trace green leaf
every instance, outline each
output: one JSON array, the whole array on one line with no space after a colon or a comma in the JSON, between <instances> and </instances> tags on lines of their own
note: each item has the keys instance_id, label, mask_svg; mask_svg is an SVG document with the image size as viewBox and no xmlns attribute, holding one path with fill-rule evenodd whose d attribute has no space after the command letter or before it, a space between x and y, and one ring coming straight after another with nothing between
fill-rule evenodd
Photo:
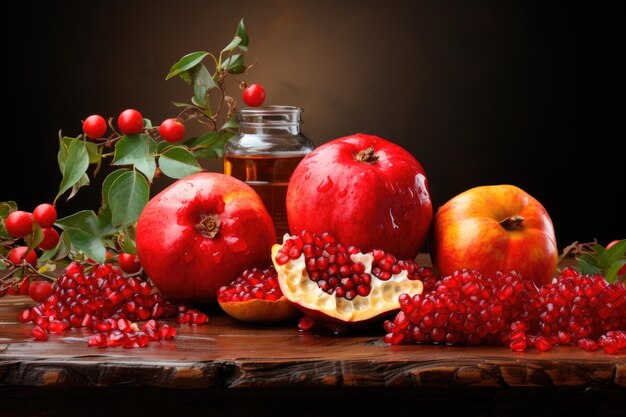
<instances>
[{"instance_id":1,"label":"green leaf","mask_svg":"<svg viewBox=\"0 0 626 417\"><path fill-rule=\"evenodd\" d=\"M102 192L101 207L108 207L108 197L111 186L121 175L130 171L125 168L121 168L110 173L105 179L102 184Z\"/></svg>"},{"instance_id":2,"label":"green leaf","mask_svg":"<svg viewBox=\"0 0 626 417\"><path fill-rule=\"evenodd\" d=\"M226 52L234 49L239 45L241 44L242 40L242 39L240 36L236 35L235 36L231 42L222 50L222 52Z\"/></svg>"},{"instance_id":3,"label":"green leaf","mask_svg":"<svg viewBox=\"0 0 626 417\"><path fill-rule=\"evenodd\" d=\"M193 84L194 88L194 94L195 102L202 105L200 107L206 107L207 95L210 90L217 87L211 75L207 69L204 65L200 64L195 72Z\"/></svg>"},{"instance_id":4,"label":"green leaf","mask_svg":"<svg viewBox=\"0 0 626 417\"><path fill-rule=\"evenodd\" d=\"M249 37L245 28L244 21L244 19L241 19L239 23L237 29L236 34L240 39L241 37L241 41L239 44L239 48L245 51L247 51L249 43Z\"/></svg>"},{"instance_id":5,"label":"green leaf","mask_svg":"<svg viewBox=\"0 0 626 417\"><path fill-rule=\"evenodd\" d=\"M143 124L144 128L149 129L153 127L151 120L146 118L143 118Z\"/></svg>"},{"instance_id":6,"label":"green leaf","mask_svg":"<svg viewBox=\"0 0 626 417\"><path fill-rule=\"evenodd\" d=\"M69 234L67 232L63 231L60 236L60 240L59 243L55 249L57 254L54 257L54 259L58 260L66 257L70 252L72 248L72 245Z\"/></svg>"},{"instance_id":7,"label":"green leaf","mask_svg":"<svg viewBox=\"0 0 626 417\"><path fill-rule=\"evenodd\" d=\"M171 67L166 79L167 80L179 74L183 71L187 70L193 67L202 61L210 53L203 51L199 51L188 54L184 56L177 62Z\"/></svg>"},{"instance_id":8,"label":"green leaf","mask_svg":"<svg viewBox=\"0 0 626 417\"><path fill-rule=\"evenodd\" d=\"M248 36L248 32L246 31L246 27L243 23L243 19L242 18L237 26L237 36L241 37L241 42L239 45L239 49L243 46L247 46L250 42L250 38Z\"/></svg>"},{"instance_id":9,"label":"green leaf","mask_svg":"<svg viewBox=\"0 0 626 417\"><path fill-rule=\"evenodd\" d=\"M162 154L165 150L169 149L175 146L174 144L166 141L162 141L157 144L157 152L158 154Z\"/></svg>"},{"instance_id":10,"label":"green leaf","mask_svg":"<svg viewBox=\"0 0 626 417\"><path fill-rule=\"evenodd\" d=\"M5 225L5 221L9 214L14 211L17 210L17 206L15 202L11 201L5 202L0 202L0 238L11 239L10 235L6 229Z\"/></svg>"},{"instance_id":11,"label":"green leaf","mask_svg":"<svg viewBox=\"0 0 626 417\"><path fill-rule=\"evenodd\" d=\"M222 68L227 72L231 74L238 74L242 73L247 69L244 63L244 59L243 55L239 54L234 54L222 62Z\"/></svg>"},{"instance_id":12,"label":"green leaf","mask_svg":"<svg viewBox=\"0 0 626 417\"><path fill-rule=\"evenodd\" d=\"M106 258L106 250L103 241L102 231L100 230L97 216L92 210L84 210L59 220L55 223L67 233L73 247L84 252L89 257L93 259L97 262L104 262Z\"/></svg>"},{"instance_id":13,"label":"green leaf","mask_svg":"<svg viewBox=\"0 0 626 417\"><path fill-rule=\"evenodd\" d=\"M129 229L124 229L123 234L122 248L123 252L131 254L136 254L136 247L134 242L134 238L132 237Z\"/></svg>"},{"instance_id":14,"label":"green leaf","mask_svg":"<svg viewBox=\"0 0 626 417\"><path fill-rule=\"evenodd\" d=\"M614 264L617 261L622 258L626 255L626 239L625 239L618 242L609 248L604 250L604 251L600 256L600 262L603 267L608 268Z\"/></svg>"},{"instance_id":15,"label":"green leaf","mask_svg":"<svg viewBox=\"0 0 626 417\"><path fill-rule=\"evenodd\" d=\"M201 149L193 153L198 158L219 158L223 157L223 150L226 142L235 135L227 132L220 132L220 135L215 142L210 145L206 145Z\"/></svg>"},{"instance_id":16,"label":"green leaf","mask_svg":"<svg viewBox=\"0 0 626 417\"><path fill-rule=\"evenodd\" d=\"M175 107L179 108L183 108L192 107L192 104L188 103L178 102L171 102Z\"/></svg>"},{"instance_id":17,"label":"green leaf","mask_svg":"<svg viewBox=\"0 0 626 417\"><path fill-rule=\"evenodd\" d=\"M193 137L188 139L183 142L183 144L190 148L201 146L210 146L217 141L222 133L218 131L211 131L197 137Z\"/></svg>"},{"instance_id":18,"label":"green leaf","mask_svg":"<svg viewBox=\"0 0 626 417\"><path fill-rule=\"evenodd\" d=\"M119 176L113 183L110 188L108 195L108 202L111 209L112 217L112 224L115 226L124 226L129 225L136 221L147 203L149 198L149 187L145 178L137 172L129 171Z\"/></svg>"},{"instance_id":19,"label":"green leaf","mask_svg":"<svg viewBox=\"0 0 626 417\"><path fill-rule=\"evenodd\" d=\"M38 258L38 262L40 263L44 263L53 258L56 253L56 249L60 243L60 240L59 242L55 248L48 250L44 250Z\"/></svg>"},{"instance_id":20,"label":"green leaf","mask_svg":"<svg viewBox=\"0 0 626 417\"><path fill-rule=\"evenodd\" d=\"M599 266L595 257L589 254L583 254L577 258L580 266L580 270L582 274L586 275L591 274L601 274L602 272L600 266Z\"/></svg>"},{"instance_id":21,"label":"green leaf","mask_svg":"<svg viewBox=\"0 0 626 417\"><path fill-rule=\"evenodd\" d=\"M70 194L67 199L68 201L75 196L78 191L81 187L86 186L90 184L90 180L87 174L83 174L83 175L80 180L73 185Z\"/></svg>"},{"instance_id":22,"label":"green leaf","mask_svg":"<svg viewBox=\"0 0 626 417\"><path fill-rule=\"evenodd\" d=\"M86 141L84 142L89 158L90 165L98 162L101 158L101 156L99 152L99 148L95 143Z\"/></svg>"},{"instance_id":23,"label":"green leaf","mask_svg":"<svg viewBox=\"0 0 626 417\"><path fill-rule=\"evenodd\" d=\"M44 235L41 227L34 221L32 229L31 234L30 234L24 238L28 246L28 251L33 250L43 241Z\"/></svg>"},{"instance_id":24,"label":"green leaf","mask_svg":"<svg viewBox=\"0 0 626 417\"><path fill-rule=\"evenodd\" d=\"M65 167L68 154L69 145L72 138L66 137L61 136L61 132L59 132L59 150L57 154L57 160L58 164L61 174L63 174Z\"/></svg>"},{"instance_id":25,"label":"green leaf","mask_svg":"<svg viewBox=\"0 0 626 417\"><path fill-rule=\"evenodd\" d=\"M103 236L112 235L114 234L119 230L113 226L112 221L112 214L111 209L108 205L105 209L101 208L97 216L98 218L98 226L100 231Z\"/></svg>"},{"instance_id":26,"label":"green leaf","mask_svg":"<svg viewBox=\"0 0 626 417\"><path fill-rule=\"evenodd\" d=\"M138 135L127 135L123 136L116 145L115 154L112 164L116 166L123 165L132 165L146 176L150 182L152 181L156 169L155 154L157 146L152 138L145 134Z\"/></svg>"},{"instance_id":27,"label":"green leaf","mask_svg":"<svg viewBox=\"0 0 626 417\"><path fill-rule=\"evenodd\" d=\"M190 72L191 71L184 70L186 71L182 71L179 75L182 80L188 85L193 85L193 77Z\"/></svg>"},{"instance_id":28,"label":"green leaf","mask_svg":"<svg viewBox=\"0 0 626 417\"><path fill-rule=\"evenodd\" d=\"M17 204L13 201L6 201L4 202L0 202L0 218L2 219L6 219L10 213L17 210Z\"/></svg>"},{"instance_id":29,"label":"green leaf","mask_svg":"<svg viewBox=\"0 0 626 417\"><path fill-rule=\"evenodd\" d=\"M236 117L236 115L232 115L230 119L227 120L220 130L235 129L237 129L239 126Z\"/></svg>"},{"instance_id":30,"label":"green leaf","mask_svg":"<svg viewBox=\"0 0 626 417\"><path fill-rule=\"evenodd\" d=\"M615 282L618 276L619 275L617 275L620 269L625 265L626 265L626 259L621 259L614 262L613 262L608 270L605 275L605 278L607 282L611 283Z\"/></svg>"},{"instance_id":31,"label":"green leaf","mask_svg":"<svg viewBox=\"0 0 626 417\"><path fill-rule=\"evenodd\" d=\"M163 173L169 177L179 179L201 171L202 169L193 155L188 150L183 147L177 146L179 147L173 147L162 154L159 159L159 165Z\"/></svg>"},{"instance_id":32,"label":"green leaf","mask_svg":"<svg viewBox=\"0 0 626 417\"><path fill-rule=\"evenodd\" d=\"M77 139L71 139L68 150L67 157L62 171L63 177L55 200L80 180L85 173L89 165L89 158L84 142Z\"/></svg>"},{"instance_id":33,"label":"green leaf","mask_svg":"<svg viewBox=\"0 0 626 417\"><path fill-rule=\"evenodd\" d=\"M0 259L0 270L5 270L7 269L7 265L5 264L4 260Z\"/></svg>"}]
</instances>

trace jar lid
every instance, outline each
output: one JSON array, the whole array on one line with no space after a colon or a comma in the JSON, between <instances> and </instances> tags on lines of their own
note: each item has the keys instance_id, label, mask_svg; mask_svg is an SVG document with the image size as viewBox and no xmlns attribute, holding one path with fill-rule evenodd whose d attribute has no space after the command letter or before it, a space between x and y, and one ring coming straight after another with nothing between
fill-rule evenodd
<instances>
[{"instance_id":1,"label":"jar lid","mask_svg":"<svg viewBox=\"0 0 626 417\"><path fill-rule=\"evenodd\" d=\"M302 123L301 116L303 109L296 106L274 105L270 106L267 106L251 108L244 108L237 111L237 119L240 124L255 126L266 125L275 126L298 125Z\"/></svg>"}]
</instances>

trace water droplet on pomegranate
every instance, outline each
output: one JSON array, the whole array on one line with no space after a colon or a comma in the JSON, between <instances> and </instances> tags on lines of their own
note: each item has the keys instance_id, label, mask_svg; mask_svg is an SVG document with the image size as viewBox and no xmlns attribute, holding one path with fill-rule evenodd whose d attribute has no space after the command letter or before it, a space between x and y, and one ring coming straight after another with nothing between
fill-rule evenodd
<instances>
[{"instance_id":1,"label":"water droplet on pomegranate","mask_svg":"<svg viewBox=\"0 0 626 417\"><path fill-rule=\"evenodd\" d=\"M385 185L387 189L391 194L395 194L396 191L393 183L391 182L386 182Z\"/></svg>"},{"instance_id":2,"label":"water droplet on pomegranate","mask_svg":"<svg viewBox=\"0 0 626 417\"><path fill-rule=\"evenodd\" d=\"M390 207L389 212L390 218L392 223L392 227L395 229L398 229L399 227L395 220L394 216Z\"/></svg>"},{"instance_id":3,"label":"water droplet on pomegranate","mask_svg":"<svg viewBox=\"0 0 626 417\"><path fill-rule=\"evenodd\" d=\"M213 253L212 258L213 256L213 261L217 264L218 264L222 261L223 255L220 251Z\"/></svg>"},{"instance_id":4,"label":"water droplet on pomegranate","mask_svg":"<svg viewBox=\"0 0 626 417\"><path fill-rule=\"evenodd\" d=\"M244 252L248 247L247 243L243 239L236 237L228 237L225 239L227 244L232 251L236 253Z\"/></svg>"},{"instance_id":5,"label":"water droplet on pomegranate","mask_svg":"<svg viewBox=\"0 0 626 417\"><path fill-rule=\"evenodd\" d=\"M333 183L330 177L328 176L326 177L325 177L323 181L317 186L317 190L320 192L325 192L331 189L333 185Z\"/></svg>"},{"instance_id":6,"label":"water droplet on pomegranate","mask_svg":"<svg viewBox=\"0 0 626 417\"><path fill-rule=\"evenodd\" d=\"M183 256L183 262L187 264L193 261L194 255L187 252L185 252Z\"/></svg>"},{"instance_id":7,"label":"water droplet on pomegranate","mask_svg":"<svg viewBox=\"0 0 626 417\"><path fill-rule=\"evenodd\" d=\"M427 190L426 181L426 177L422 174L421 173L416 175L415 180L415 184L417 189L419 201L426 202L429 200L429 194Z\"/></svg>"}]
</instances>

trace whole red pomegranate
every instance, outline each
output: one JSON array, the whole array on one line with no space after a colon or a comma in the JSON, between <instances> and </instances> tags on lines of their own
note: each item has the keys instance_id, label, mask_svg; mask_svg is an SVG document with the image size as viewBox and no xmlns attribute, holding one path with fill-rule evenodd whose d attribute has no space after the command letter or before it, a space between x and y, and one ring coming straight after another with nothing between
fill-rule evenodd
<instances>
[{"instance_id":1,"label":"whole red pomegranate","mask_svg":"<svg viewBox=\"0 0 626 417\"><path fill-rule=\"evenodd\" d=\"M150 200L142 212L138 221L136 236L137 254L145 271L164 296L177 300L193 303L215 302L219 287L231 282L242 270L258 265L269 264L272 244L277 241L272 221L260 199L251 187L236 178L217 173L199 173L177 181Z\"/></svg>"},{"instance_id":2,"label":"whole red pomegranate","mask_svg":"<svg viewBox=\"0 0 626 417\"><path fill-rule=\"evenodd\" d=\"M291 232L296 235L306 230L319 234L329 232L342 242L359 247L363 250L381 249L403 259L414 259L426 239L433 215L432 203L424 170L418 161L405 149L380 137L362 134L356 134L331 141L317 148L303 159L293 173L289 184L286 201L288 219Z\"/></svg>"}]
</instances>

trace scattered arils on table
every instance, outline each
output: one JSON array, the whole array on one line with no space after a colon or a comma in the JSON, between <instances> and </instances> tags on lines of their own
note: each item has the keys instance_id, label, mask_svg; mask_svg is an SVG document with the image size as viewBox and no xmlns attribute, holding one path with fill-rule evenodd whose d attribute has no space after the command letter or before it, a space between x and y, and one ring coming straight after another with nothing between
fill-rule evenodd
<instances>
[{"instance_id":1,"label":"scattered arils on table","mask_svg":"<svg viewBox=\"0 0 626 417\"><path fill-rule=\"evenodd\" d=\"M68 265L64 272L52 286L52 293L36 306L22 311L17 318L21 323L31 322L36 324L31 333L36 340L47 340L50 333L61 333L70 328L87 327L97 333L89 338L88 345L98 347L113 347L122 346L126 348L145 347L149 342L163 339L168 340L175 336L177 330L169 324L156 321L160 318L176 316L178 323L200 325L208 322L208 315L182 304L177 305L165 299L149 282L133 277L124 276L119 268L108 264L100 264L87 268L76 261ZM141 326L136 321L145 321Z\"/></svg>"}]
</instances>

